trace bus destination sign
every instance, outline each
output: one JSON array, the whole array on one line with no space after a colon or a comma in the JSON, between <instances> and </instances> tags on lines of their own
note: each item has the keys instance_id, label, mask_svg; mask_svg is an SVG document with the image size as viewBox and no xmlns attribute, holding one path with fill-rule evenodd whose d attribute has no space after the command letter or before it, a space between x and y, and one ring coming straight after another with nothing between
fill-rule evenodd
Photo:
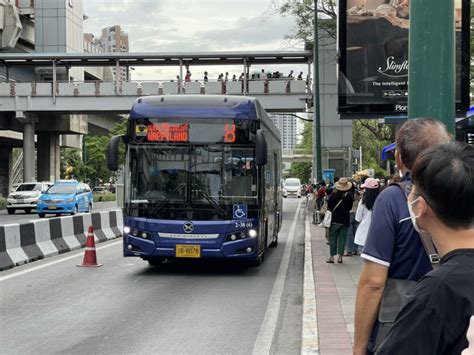
<instances>
[{"instance_id":1,"label":"bus destination sign","mask_svg":"<svg viewBox=\"0 0 474 355\"><path fill-rule=\"evenodd\" d=\"M178 124L162 123L156 124L149 124L147 127L147 140L151 142L152 141L167 142L189 142L189 124L187 123Z\"/></svg>"},{"instance_id":2,"label":"bus destination sign","mask_svg":"<svg viewBox=\"0 0 474 355\"><path fill-rule=\"evenodd\" d=\"M197 143L235 143L237 140L238 131L235 123L214 124L181 122L180 123L158 122L145 122L135 124L135 137L144 139L148 142L176 142L186 143L190 142Z\"/></svg>"}]
</instances>

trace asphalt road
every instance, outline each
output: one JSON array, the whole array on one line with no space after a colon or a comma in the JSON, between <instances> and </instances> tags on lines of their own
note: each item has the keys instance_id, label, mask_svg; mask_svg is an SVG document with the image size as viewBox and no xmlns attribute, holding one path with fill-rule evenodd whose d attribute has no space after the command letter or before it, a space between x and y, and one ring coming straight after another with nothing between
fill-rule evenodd
<instances>
[{"instance_id":1,"label":"asphalt road","mask_svg":"<svg viewBox=\"0 0 474 355\"><path fill-rule=\"evenodd\" d=\"M249 354L268 343L270 353L283 354L300 354L304 225L301 210L298 216L294 213L302 199L285 199L284 220L277 248L269 250L264 263L259 267L245 267L227 262L193 261L174 261L159 267L151 267L140 259L121 257L121 239L100 244L97 251L98 259L104 266L97 268L78 268L83 250L47 259L0 273L0 344L2 354L39 354L43 353L96 354ZM293 243L287 244L290 231L294 231L290 239ZM279 280L283 288L278 291Z\"/></svg>"},{"instance_id":2,"label":"asphalt road","mask_svg":"<svg viewBox=\"0 0 474 355\"><path fill-rule=\"evenodd\" d=\"M38 215L34 212L27 214L22 210L16 211L16 213L12 215L9 215L6 210L2 210L4 211L0 211L0 225L3 225L15 223L21 223L28 222L32 220L39 219ZM98 202L94 203L93 211L108 210L116 208L116 201L110 202ZM55 218L55 215L46 215L45 219L46 218Z\"/></svg>"}]
</instances>

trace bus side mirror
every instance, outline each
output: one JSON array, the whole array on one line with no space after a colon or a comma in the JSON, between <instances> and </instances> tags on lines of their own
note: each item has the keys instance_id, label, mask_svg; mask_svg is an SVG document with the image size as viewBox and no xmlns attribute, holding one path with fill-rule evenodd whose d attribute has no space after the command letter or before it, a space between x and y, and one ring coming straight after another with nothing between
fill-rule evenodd
<instances>
[{"instance_id":1,"label":"bus side mirror","mask_svg":"<svg viewBox=\"0 0 474 355\"><path fill-rule=\"evenodd\" d=\"M256 157L255 161L258 166L263 166L267 164L267 144L264 133L262 129L258 129L257 131L256 140Z\"/></svg>"},{"instance_id":2,"label":"bus side mirror","mask_svg":"<svg viewBox=\"0 0 474 355\"><path fill-rule=\"evenodd\" d=\"M123 136L119 135L117 136L113 136L110 140L107 146L107 168L112 171L114 171L118 170L118 150L119 144Z\"/></svg>"}]
</instances>

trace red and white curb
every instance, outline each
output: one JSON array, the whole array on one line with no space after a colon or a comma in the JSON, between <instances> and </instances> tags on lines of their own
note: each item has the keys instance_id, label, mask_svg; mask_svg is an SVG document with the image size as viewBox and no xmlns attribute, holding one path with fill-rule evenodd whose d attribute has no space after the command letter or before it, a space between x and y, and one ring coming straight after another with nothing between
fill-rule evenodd
<instances>
[{"instance_id":1,"label":"red and white curb","mask_svg":"<svg viewBox=\"0 0 474 355\"><path fill-rule=\"evenodd\" d=\"M319 344L317 323L316 310L316 301L313 268L313 262L311 244L311 238L310 223L306 217L305 222L305 240L304 265L303 288L303 299L302 322L302 333L301 354L319 354Z\"/></svg>"}]
</instances>

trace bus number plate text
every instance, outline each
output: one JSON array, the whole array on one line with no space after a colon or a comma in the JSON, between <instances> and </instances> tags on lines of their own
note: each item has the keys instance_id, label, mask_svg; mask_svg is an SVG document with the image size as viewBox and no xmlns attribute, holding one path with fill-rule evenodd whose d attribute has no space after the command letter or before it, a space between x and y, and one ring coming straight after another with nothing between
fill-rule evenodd
<instances>
[{"instance_id":1,"label":"bus number plate text","mask_svg":"<svg viewBox=\"0 0 474 355\"><path fill-rule=\"evenodd\" d=\"M176 252L175 256L177 257L186 258L200 258L201 256L201 250L199 245L176 245Z\"/></svg>"}]
</instances>

